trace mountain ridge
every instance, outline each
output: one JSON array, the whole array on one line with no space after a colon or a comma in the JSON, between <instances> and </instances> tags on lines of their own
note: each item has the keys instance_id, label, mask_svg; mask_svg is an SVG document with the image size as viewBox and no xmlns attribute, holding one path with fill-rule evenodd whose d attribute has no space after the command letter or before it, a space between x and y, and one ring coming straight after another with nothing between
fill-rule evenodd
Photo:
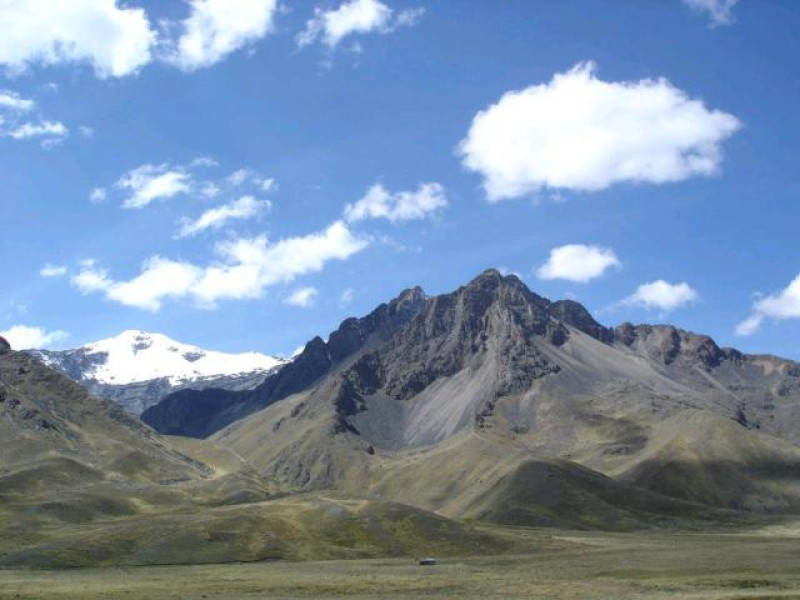
<instances>
[{"instance_id":1,"label":"mountain ridge","mask_svg":"<svg viewBox=\"0 0 800 600\"><path fill-rule=\"evenodd\" d=\"M425 306L433 303L433 321L452 310L453 294L466 294L468 309L481 314L489 296L501 286L514 296L506 301L532 305L536 310L523 310L514 317L528 319L528 333L544 336L555 348L565 344L570 334L567 326L581 332L606 345L619 345L646 359L669 365L678 360L698 360L706 369L718 367L723 361L765 360L794 365L793 361L762 355L745 355L737 350L719 347L711 337L680 329L671 325L656 325L623 323L615 327L606 327L597 322L583 306L572 300L550 301L532 292L514 275L505 276L490 268L451 294L429 297L419 288L404 291L385 307L414 297L412 304L406 304L408 321ZM203 396L216 402L227 415L221 419L203 417L205 424L189 432L181 431L179 423L171 422L168 413L180 410L179 405L197 395L191 391L165 397L165 403L154 406L143 415L144 420L159 430L205 436L232 422L306 387L329 370L334 363L340 362L362 350L367 340L364 331L370 331L380 307L365 317L345 319L330 335L327 343L318 337L311 340L296 358L292 368L249 393L221 393L209 389ZM408 394L430 382L433 374L422 369L415 372L405 383L393 382L401 394ZM539 353L538 358L526 357L532 370L557 369L557 365L545 366L546 358ZM411 345L434 333L429 322L413 334L416 338L410 341ZM460 359L450 354L451 365L442 365L442 356L430 357L427 364L435 363L446 370L453 368ZM464 325L469 329L480 329L483 315L473 316L473 321ZM293 377L293 383L282 391L275 392L281 381ZM531 377L517 364L516 374L525 380ZM526 383L521 381L507 383L509 390ZM384 337L393 333L385 328ZM480 345L480 340L473 340L474 344ZM388 321L383 327L392 327Z\"/></svg>"},{"instance_id":2,"label":"mountain ridge","mask_svg":"<svg viewBox=\"0 0 800 600\"><path fill-rule=\"evenodd\" d=\"M367 490L430 510L444 510L438 499L444 491L453 496L451 517L466 516L476 479L482 478L484 495L523 461L566 460L640 490L716 508L776 512L800 510L800 480L773 477L770 473L800 464L800 366L793 361L721 348L710 337L667 325L622 325L604 328L576 301L551 302L529 290L518 278L489 270L449 294L421 298L403 319L390 324L381 336L359 337L334 364L327 345L318 337L306 347L304 360L320 359L323 367L290 394L270 397L267 383L253 393L227 393L221 411L229 417L221 421L204 414L201 435L240 454L264 475L301 489L336 488L354 493ZM500 461L481 474L455 457L433 461L447 447L471 457L479 446ZM248 394L267 394L265 405L235 414L228 410ZM683 463L676 478L650 478L642 465L664 473ZM409 497L404 490L414 482L434 490ZM730 477L723 493L715 494L719 468ZM193 392L186 392L187 398L173 404L191 407ZM359 320L347 321L342 330L358 329ZM483 507L481 514L496 514L496 507ZM556 470L568 478L581 472ZM727 456L716 451L717 445L729 448ZM689 481L703 482L694 489ZM157 414L164 404L150 410Z\"/></svg>"},{"instance_id":3,"label":"mountain ridge","mask_svg":"<svg viewBox=\"0 0 800 600\"><path fill-rule=\"evenodd\" d=\"M257 385L270 373L288 363L285 359L253 352L234 354L205 350L197 346L178 342L162 334L146 332L141 330L126 330L115 336L72 349L59 351L29 350L29 354L44 364L58 370L99 396L118 402L130 412L137 415L170 393L185 388L202 389L208 387L231 389L248 389Z\"/></svg>"}]
</instances>

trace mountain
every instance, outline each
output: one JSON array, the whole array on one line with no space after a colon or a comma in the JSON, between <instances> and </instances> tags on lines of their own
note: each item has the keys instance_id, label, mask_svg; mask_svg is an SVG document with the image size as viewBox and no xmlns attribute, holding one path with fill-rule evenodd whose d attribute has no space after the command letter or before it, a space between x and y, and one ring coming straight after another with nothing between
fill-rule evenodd
<instances>
[{"instance_id":1,"label":"mountain","mask_svg":"<svg viewBox=\"0 0 800 600\"><path fill-rule=\"evenodd\" d=\"M704 509L768 512L800 512L800 364L775 357L748 355L718 346L711 338L664 325L601 326L580 303L568 300L553 302L532 292L517 278L490 269L452 293L428 297L420 289L408 290L361 319L348 319L324 341L315 337L293 363L251 391L181 391L144 412L143 419L159 431L208 438L243 457L264 476L303 489L330 488L402 502L455 517L490 515L497 521L497 498L516 505L515 515L541 514L544 505L520 482L536 475L538 491L552 489L555 477L579 505L548 504L550 521L584 526L601 523L610 499L637 503L617 515L620 526L642 520L642 515L705 517Z\"/></svg>"},{"instance_id":2,"label":"mountain","mask_svg":"<svg viewBox=\"0 0 800 600\"><path fill-rule=\"evenodd\" d=\"M207 474L208 468L175 449L172 445L114 403L88 394L81 386L23 353L13 352L4 340L0 342L0 439L4 451L0 455L0 495L54 490L62 487L105 481L129 481L150 482L201 479Z\"/></svg>"},{"instance_id":3,"label":"mountain","mask_svg":"<svg viewBox=\"0 0 800 600\"><path fill-rule=\"evenodd\" d=\"M12 351L6 340L0 340L0 566L68 567L106 565L181 564L279 559L319 559L417 555L427 550L442 555L464 555L483 550L495 553L514 549L514 544L475 528L420 509L386 501L355 499L332 495L296 495L259 475L235 454L208 441L163 438L113 402L90 395L81 386L24 353Z\"/></svg>"},{"instance_id":4,"label":"mountain","mask_svg":"<svg viewBox=\"0 0 800 600\"><path fill-rule=\"evenodd\" d=\"M748 355L718 346L711 338L664 325L602 326L577 301L550 301L530 291L519 279L489 270L451 293L428 297L420 288L409 289L364 317L347 319L326 339L313 338L297 358L248 391L179 389L142 415L158 432L111 401L99 398L29 354L15 352L0 341L0 566L74 566L402 556L431 552L444 556L526 551L526 536L508 529L513 526L611 530L664 529L715 531L780 525L800 513L800 364L775 357ZM157 341L139 339L142 354Z\"/></svg>"},{"instance_id":5,"label":"mountain","mask_svg":"<svg viewBox=\"0 0 800 600\"><path fill-rule=\"evenodd\" d=\"M34 350L29 353L44 364L60 371L96 395L116 401L133 414L138 415L170 393L184 388L203 389L210 387L239 390L253 388L263 381L267 374L278 369L288 361L283 359L254 352L230 354L205 350L195 346L177 342L161 334L128 329L117 336L74 349L62 351Z\"/></svg>"},{"instance_id":6,"label":"mountain","mask_svg":"<svg viewBox=\"0 0 800 600\"><path fill-rule=\"evenodd\" d=\"M422 289L416 288L405 292L387 304L382 304L366 317L360 319L352 318L345 320L338 329L330 335L327 343L318 337L311 340L294 360L271 375L260 385L251 390L240 392L228 390L208 389L203 391L187 390L176 392L142 413L142 420L164 433L197 437L205 437L233 422L266 407L279 400L305 389L313 382L328 374L335 366L369 342L385 339L416 314L426 301Z\"/></svg>"}]
</instances>

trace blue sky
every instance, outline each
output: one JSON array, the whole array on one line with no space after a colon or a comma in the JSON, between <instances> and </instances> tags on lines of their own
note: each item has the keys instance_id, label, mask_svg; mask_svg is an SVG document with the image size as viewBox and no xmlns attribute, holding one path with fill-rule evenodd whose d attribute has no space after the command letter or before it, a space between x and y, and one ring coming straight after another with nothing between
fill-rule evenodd
<instances>
[{"instance_id":1,"label":"blue sky","mask_svg":"<svg viewBox=\"0 0 800 600\"><path fill-rule=\"evenodd\" d=\"M714 336L720 344L800 359L799 159L800 5L790 0L515 1L353 0L322 3L260 0L129 1L73 0L56 9L44 0L14 0L0 9L0 23L14 25L17 38L0 43L0 212L4 291L0 298L0 332L26 326L28 338L53 347L72 347L135 327L214 349L289 353L316 334L325 335L347 316L363 314L408 286L421 285L430 295L450 291L489 266L516 273L535 291L552 299L571 297L583 302L602 323L667 322Z\"/></svg>"}]
</instances>

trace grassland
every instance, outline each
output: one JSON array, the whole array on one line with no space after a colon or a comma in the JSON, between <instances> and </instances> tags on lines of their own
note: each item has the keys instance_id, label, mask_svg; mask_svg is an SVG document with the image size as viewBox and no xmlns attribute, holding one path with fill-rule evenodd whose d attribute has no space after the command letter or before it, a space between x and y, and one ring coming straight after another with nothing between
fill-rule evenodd
<instances>
[{"instance_id":1,"label":"grassland","mask_svg":"<svg viewBox=\"0 0 800 600\"><path fill-rule=\"evenodd\" d=\"M403 599L546 598L562 599L587 598L639 598L745 599L800 598L800 540L792 530L747 534L558 533L553 531L496 529L493 533L527 541L528 551L522 554L443 559L436 567L417 567L410 558L309 562L273 561L217 565L74 569L70 570L0 570L0 599L30 600L103 599L112 598L130 600L210 598L218 599L381 598Z\"/></svg>"}]
</instances>

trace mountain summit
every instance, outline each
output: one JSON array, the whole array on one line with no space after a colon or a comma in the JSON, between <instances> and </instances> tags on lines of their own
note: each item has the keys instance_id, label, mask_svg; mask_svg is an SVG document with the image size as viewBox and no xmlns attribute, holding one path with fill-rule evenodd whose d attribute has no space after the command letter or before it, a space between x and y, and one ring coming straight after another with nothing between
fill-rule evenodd
<instances>
[{"instance_id":1,"label":"mountain summit","mask_svg":"<svg viewBox=\"0 0 800 600\"><path fill-rule=\"evenodd\" d=\"M266 374L286 363L284 359L255 352L232 354L206 350L193 345L178 342L164 335L137 330L126 330L116 336L73 349L61 351L34 350L29 353L45 364L60 371L98 395L115 400L137 415L170 392L189 387L203 388L209 385L239 389L245 389L258 384Z\"/></svg>"}]
</instances>

